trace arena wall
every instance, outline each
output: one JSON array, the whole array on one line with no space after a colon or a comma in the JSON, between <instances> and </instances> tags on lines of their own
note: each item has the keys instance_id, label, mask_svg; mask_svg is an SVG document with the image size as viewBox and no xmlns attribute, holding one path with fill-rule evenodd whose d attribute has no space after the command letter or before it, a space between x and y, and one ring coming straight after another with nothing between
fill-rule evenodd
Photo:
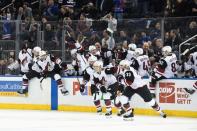
<instances>
[{"instance_id":1,"label":"arena wall","mask_svg":"<svg viewBox=\"0 0 197 131\"><path fill-rule=\"evenodd\" d=\"M96 110L94 106L92 101L92 97L90 91L90 87L89 83L86 87L86 91L82 94L80 93L79 88L79 81L83 79L79 77L64 77L63 81L66 87L70 91L70 95L64 97L61 93L57 88L55 81L50 79L51 78L44 79L42 83L40 83L40 80L36 78L31 80L29 84L29 93L26 95L19 95L15 92L21 88L21 83L22 77L5 77L1 76L0 79L0 108L5 109L25 109L48 110L72 111L89 112L95 112ZM183 88L190 88L197 79L166 79L168 80L163 80L158 83L156 93L156 99L159 104L166 112L170 116L197 117L197 93L191 95L185 92ZM155 111L150 108L138 95L134 95L131 101L132 105L135 109L135 114L155 115L159 115ZM113 108L113 112L117 112L115 108ZM145 81L149 82L149 79L145 79Z\"/></svg>"}]
</instances>

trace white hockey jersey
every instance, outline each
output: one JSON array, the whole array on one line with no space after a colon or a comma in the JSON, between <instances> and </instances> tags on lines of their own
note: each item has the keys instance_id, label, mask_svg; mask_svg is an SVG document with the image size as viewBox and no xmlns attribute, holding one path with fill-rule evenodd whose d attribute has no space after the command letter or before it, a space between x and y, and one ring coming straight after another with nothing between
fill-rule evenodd
<instances>
[{"instance_id":1,"label":"white hockey jersey","mask_svg":"<svg viewBox=\"0 0 197 131\"><path fill-rule=\"evenodd\" d=\"M173 78L174 76L177 72L177 66L176 61L177 63L177 58L175 54L171 54L173 55L166 56L166 57L162 59L166 62L167 65L165 69L165 70L162 75L167 78Z\"/></svg>"},{"instance_id":2,"label":"white hockey jersey","mask_svg":"<svg viewBox=\"0 0 197 131\"><path fill-rule=\"evenodd\" d=\"M29 70L28 64L32 62L32 50L28 48L27 50L28 51L24 53L22 50L19 52L18 58L20 61L20 67L22 72L28 72Z\"/></svg>"},{"instance_id":3,"label":"white hockey jersey","mask_svg":"<svg viewBox=\"0 0 197 131\"><path fill-rule=\"evenodd\" d=\"M193 60L192 68L194 69L196 77L197 75L197 52L195 52L192 54Z\"/></svg>"},{"instance_id":4,"label":"white hockey jersey","mask_svg":"<svg viewBox=\"0 0 197 131\"><path fill-rule=\"evenodd\" d=\"M125 70L124 73L124 79L122 79L121 83L126 86L130 86L131 88L136 89L144 86L145 85L146 85L145 81L141 78L141 76L137 74L136 70L132 67L130 67L130 70ZM132 72L133 78L134 78L132 83L128 83L125 78L127 75L131 75L128 71Z\"/></svg>"},{"instance_id":5,"label":"white hockey jersey","mask_svg":"<svg viewBox=\"0 0 197 131\"><path fill-rule=\"evenodd\" d=\"M149 58L147 55L141 55L143 56L138 56L136 59L139 65L138 72L141 77L148 76L149 76L148 69L149 71L151 67L150 63Z\"/></svg>"}]
</instances>

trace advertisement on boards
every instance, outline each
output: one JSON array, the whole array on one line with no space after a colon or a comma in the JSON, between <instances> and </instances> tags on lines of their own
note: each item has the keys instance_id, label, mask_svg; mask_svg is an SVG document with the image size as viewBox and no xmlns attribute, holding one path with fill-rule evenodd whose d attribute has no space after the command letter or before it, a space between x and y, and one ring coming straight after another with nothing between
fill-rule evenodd
<instances>
[{"instance_id":1,"label":"advertisement on boards","mask_svg":"<svg viewBox=\"0 0 197 131\"><path fill-rule=\"evenodd\" d=\"M19 81L0 81L0 96L22 96L18 94L17 92L21 87L21 83L23 82Z\"/></svg>"}]
</instances>

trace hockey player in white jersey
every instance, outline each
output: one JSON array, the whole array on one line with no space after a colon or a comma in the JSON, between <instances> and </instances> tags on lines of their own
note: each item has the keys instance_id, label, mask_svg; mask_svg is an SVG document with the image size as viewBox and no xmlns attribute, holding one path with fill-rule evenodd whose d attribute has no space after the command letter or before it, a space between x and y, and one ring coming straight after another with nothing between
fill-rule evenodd
<instances>
[{"instance_id":1,"label":"hockey player in white jersey","mask_svg":"<svg viewBox=\"0 0 197 131\"><path fill-rule=\"evenodd\" d=\"M60 90L63 95L67 95L68 93L68 91L64 86L62 82L61 77L58 71L59 71L60 66L61 62L59 59L57 59L54 61L51 60L51 56L49 55L47 55L46 51L40 51L39 55L39 59L36 60L32 66L32 70L31 70L27 73L23 75L23 82L22 89L17 92L21 94L26 94L28 91L28 81L35 77L39 78L43 77L43 78L47 77L51 77L55 80L56 80L58 86Z\"/></svg>"},{"instance_id":2,"label":"hockey player in white jersey","mask_svg":"<svg viewBox=\"0 0 197 131\"><path fill-rule=\"evenodd\" d=\"M190 62L191 60L191 66L194 71L194 76L197 77L197 52L195 52L191 54ZM189 88L184 88L186 91L187 92L190 94L194 94L192 93L196 92L197 88L197 80L193 85L193 87Z\"/></svg>"},{"instance_id":3,"label":"hockey player in white jersey","mask_svg":"<svg viewBox=\"0 0 197 131\"><path fill-rule=\"evenodd\" d=\"M127 60L132 61L133 59L134 57L135 59L135 49L137 48L136 44L132 44L134 43L128 45L128 49L126 57Z\"/></svg>"},{"instance_id":4,"label":"hockey player in white jersey","mask_svg":"<svg viewBox=\"0 0 197 131\"><path fill-rule=\"evenodd\" d=\"M91 85L91 92L93 99L94 104L97 110L97 113L100 114L102 113L101 101L100 100L102 96L102 92L99 90L100 84L101 86L100 80L101 76L99 74L95 73L95 71L93 67L93 65L96 61L97 63L97 65L99 69L99 71L102 67L101 61L97 61L97 58L93 55L88 58L88 63L87 67L83 72L83 79L81 83L80 84L80 91L82 94L85 90L85 85L87 85L90 81ZM96 71L98 69L96 69L97 67L95 66Z\"/></svg>"},{"instance_id":5,"label":"hockey player in white jersey","mask_svg":"<svg viewBox=\"0 0 197 131\"><path fill-rule=\"evenodd\" d=\"M22 78L23 78L22 83L22 88L16 92L20 93L18 94L25 94L28 92L28 88L29 84L28 86L29 80L30 80L35 77L40 78L41 78L41 75L43 71L44 71L46 66L47 66L47 62L45 61L46 59L46 52L42 51L44 52L40 52L40 56L42 56L34 62L31 68L31 70L25 74L24 74Z\"/></svg>"},{"instance_id":6,"label":"hockey player in white jersey","mask_svg":"<svg viewBox=\"0 0 197 131\"><path fill-rule=\"evenodd\" d=\"M69 93L69 92L64 85L61 79L61 71L65 68L63 67L67 65L63 62L62 61L61 59L56 57L51 54L47 54L45 61L47 64L44 71L42 73L42 78L43 76L42 80L43 79L47 77L51 77L51 78L56 81L58 87L63 95L68 95ZM38 55L42 58L42 54ZM41 53L46 51L42 51L39 53ZM45 55L44 56L45 58Z\"/></svg>"},{"instance_id":7,"label":"hockey player in white jersey","mask_svg":"<svg viewBox=\"0 0 197 131\"><path fill-rule=\"evenodd\" d=\"M138 73L141 77L148 77L149 75L149 71L151 67L149 58L148 56L143 54L143 49L141 48L136 48L135 50L135 54L136 58L134 58L131 64L131 65Z\"/></svg>"},{"instance_id":8,"label":"hockey player in white jersey","mask_svg":"<svg viewBox=\"0 0 197 131\"><path fill-rule=\"evenodd\" d=\"M163 58L160 59L159 63L155 69L154 70L154 71L151 76L150 88L149 88L153 96L155 97L155 94L156 82L163 79L167 78L171 78L175 77L175 76L177 73L177 69L178 67L177 62L177 58L175 54L171 52L173 51L172 50L170 46L166 46L162 48L162 52Z\"/></svg>"},{"instance_id":9,"label":"hockey player in white jersey","mask_svg":"<svg viewBox=\"0 0 197 131\"><path fill-rule=\"evenodd\" d=\"M138 75L135 69L128 64L124 66L125 70L124 71L124 75L122 80L121 81L125 86L125 88L120 99L120 101L122 105L126 112L123 116L123 117L125 120L129 120L132 119L133 115L133 111L130 105L129 101L135 93L139 95L144 101L145 102L155 110L163 117L166 118L166 115L161 109L155 100L156 99L153 99L149 90L146 84L142 79L140 75Z\"/></svg>"},{"instance_id":10,"label":"hockey player in white jersey","mask_svg":"<svg viewBox=\"0 0 197 131\"><path fill-rule=\"evenodd\" d=\"M192 64L192 69L194 70L194 74L196 78L197 76L197 52L195 52L191 54L191 60L190 60Z\"/></svg>"},{"instance_id":11,"label":"hockey player in white jersey","mask_svg":"<svg viewBox=\"0 0 197 131\"><path fill-rule=\"evenodd\" d=\"M112 108L111 101L114 100L116 94L115 94L118 87L118 84L116 78L113 74L113 72L111 68L106 68L102 70L103 62L99 61L96 61L93 66L93 67L95 71L93 75L95 80L95 76L99 76L98 79L97 84L98 82L97 87L102 94L104 102L105 102L106 110L105 116L110 117L111 117L112 113ZM100 99L101 101L101 98Z\"/></svg>"}]
</instances>

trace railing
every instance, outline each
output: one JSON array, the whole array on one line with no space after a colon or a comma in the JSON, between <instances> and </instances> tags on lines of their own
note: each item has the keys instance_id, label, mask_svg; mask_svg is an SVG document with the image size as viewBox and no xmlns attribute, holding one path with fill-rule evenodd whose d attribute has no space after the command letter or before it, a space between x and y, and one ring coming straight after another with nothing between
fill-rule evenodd
<instances>
[{"instance_id":1,"label":"railing","mask_svg":"<svg viewBox=\"0 0 197 131\"><path fill-rule=\"evenodd\" d=\"M179 45L179 59L181 59L181 55L185 55L190 49L191 51L191 48L195 48L197 45L194 46L188 49L188 47L182 54L181 49L181 47L184 45L188 44L190 46L192 44L188 43L186 43L192 40L197 37L197 34L193 36L183 42Z\"/></svg>"}]
</instances>

